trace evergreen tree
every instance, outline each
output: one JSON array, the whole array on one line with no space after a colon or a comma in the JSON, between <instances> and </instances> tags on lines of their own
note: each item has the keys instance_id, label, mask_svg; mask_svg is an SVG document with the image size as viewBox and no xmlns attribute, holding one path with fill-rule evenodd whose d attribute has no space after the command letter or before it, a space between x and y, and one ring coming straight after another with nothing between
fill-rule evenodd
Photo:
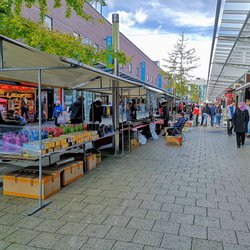
<instances>
[{"instance_id":1,"label":"evergreen tree","mask_svg":"<svg viewBox=\"0 0 250 250\"><path fill-rule=\"evenodd\" d=\"M199 57L196 55L196 51L195 48L188 48L188 40L185 36L184 34L185 33L181 34L179 39L175 45L173 50L169 53L168 54L168 59L164 59L167 63L166 67L168 68L170 73L173 77L173 79L175 87L176 94L180 96L182 101L184 96L188 94L188 86L186 85L190 80L192 77L191 73L193 69L197 68L198 67L197 62L199 61Z\"/></svg>"}]
</instances>

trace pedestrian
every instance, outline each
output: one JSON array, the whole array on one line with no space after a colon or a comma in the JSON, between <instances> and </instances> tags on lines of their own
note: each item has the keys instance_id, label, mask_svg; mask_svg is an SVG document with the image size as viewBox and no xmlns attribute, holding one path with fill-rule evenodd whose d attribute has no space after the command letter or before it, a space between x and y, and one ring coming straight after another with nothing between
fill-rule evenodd
<instances>
[{"instance_id":1,"label":"pedestrian","mask_svg":"<svg viewBox=\"0 0 250 250\"><path fill-rule=\"evenodd\" d=\"M205 126L206 128L207 124L207 119L209 114L210 116L210 109L208 105L209 104L204 103L204 106L202 110L203 116L203 120L204 118L203 122L203 126Z\"/></svg>"},{"instance_id":2,"label":"pedestrian","mask_svg":"<svg viewBox=\"0 0 250 250\"><path fill-rule=\"evenodd\" d=\"M247 99L246 101L247 109L250 117L250 99ZM247 130L247 137L250 137L250 121L249 119Z\"/></svg>"},{"instance_id":3,"label":"pedestrian","mask_svg":"<svg viewBox=\"0 0 250 250\"><path fill-rule=\"evenodd\" d=\"M53 117L55 121L55 126L60 126L60 124L58 122L58 118L60 115L61 113L62 115L63 110L62 106L59 100L55 102L55 106L53 112Z\"/></svg>"},{"instance_id":4,"label":"pedestrian","mask_svg":"<svg viewBox=\"0 0 250 250\"><path fill-rule=\"evenodd\" d=\"M99 100L95 100L95 102L91 105L90 112L90 121L94 122L93 123L97 122L101 123L102 121L103 111L102 106L102 102Z\"/></svg>"},{"instance_id":5,"label":"pedestrian","mask_svg":"<svg viewBox=\"0 0 250 250\"><path fill-rule=\"evenodd\" d=\"M126 119L127 121L131 121L131 115L130 114L132 103L130 100L126 105Z\"/></svg>"},{"instance_id":6,"label":"pedestrian","mask_svg":"<svg viewBox=\"0 0 250 250\"><path fill-rule=\"evenodd\" d=\"M234 126L234 130L236 133L237 147L239 148L244 145L245 141L245 134L247 131L247 125L249 121L249 115L245 102L240 102L238 107L234 113L232 119Z\"/></svg>"},{"instance_id":7,"label":"pedestrian","mask_svg":"<svg viewBox=\"0 0 250 250\"><path fill-rule=\"evenodd\" d=\"M211 104L209 108L210 108L210 112L211 124L212 128L214 124L215 115L216 113L216 109L214 104Z\"/></svg>"},{"instance_id":8,"label":"pedestrian","mask_svg":"<svg viewBox=\"0 0 250 250\"><path fill-rule=\"evenodd\" d=\"M215 112L215 119L216 127L219 128L220 126L220 124L222 113L221 105L218 104L216 107Z\"/></svg>"},{"instance_id":9,"label":"pedestrian","mask_svg":"<svg viewBox=\"0 0 250 250\"><path fill-rule=\"evenodd\" d=\"M232 132L234 125L232 121L233 114L235 113L235 102L233 99L230 104L230 106L229 104L226 108L227 125L227 132L229 136L232 135Z\"/></svg>"},{"instance_id":10,"label":"pedestrian","mask_svg":"<svg viewBox=\"0 0 250 250\"><path fill-rule=\"evenodd\" d=\"M198 126L199 122L198 123L199 117L199 106L197 103L194 108L193 115L195 116L194 120L195 118L195 126Z\"/></svg>"},{"instance_id":11,"label":"pedestrian","mask_svg":"<svg viewBox=\"0 0 250 250\"><path fill-rule=\"evenodd\" d=\"M21 115L23 118L25 113L25 115L26 120L28 123L29 118L28 111L29 111L27 98L25 96L22 98L21 105Z\"/></svg>"},{"instance_id":12,"label":"pedestrian","mask_svg":"<svg viewBox=\"0 0 250 250\"><path fill-rule=\"evenodd\" d=\"M167 104L167 101L166 100L162 102L162 110L163 114L162 112L162 117L164 121L164 132L162 136L166 136L166 131L168 127L169 119L169 108Z\"/></svg>"},{"instance_id":13,"label":"pedestrian","mask_svg":"<svg viewBox=\"0 0 250 250\"><path fill-rule=\"evenodd\" d=\"M133 121L137 120L137 109L135 101L132 101L132 104L130 109L131 121Z\"/></svg>"},{"instance_id":14,"label":"pedestrian","mask_svg":"<svg viewBox=\"0 0 250 250\"><path fill-rule=\"evenodd\" d=\"M69 109L70 114L71 124L79 124L83 123L85 119L84 106L84 98L81 96L79 96L75 102L71 104L70 108Z\"/></svg>"}]
</instances>

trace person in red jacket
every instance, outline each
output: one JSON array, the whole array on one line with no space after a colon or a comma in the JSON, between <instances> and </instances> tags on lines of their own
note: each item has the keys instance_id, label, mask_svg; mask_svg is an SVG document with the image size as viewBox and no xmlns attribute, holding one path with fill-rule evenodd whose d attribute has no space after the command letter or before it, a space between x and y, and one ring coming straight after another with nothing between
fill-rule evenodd
<instances>
[{"instance_id":1,"label":"person in red jacket","mask_svg":"<svg viewBox=\"0 0 250 250\"><path fill-rule=\"evenodd\" d=\"M195 117L195 126L199 126L198 125L199 121L198 123L199 115L199 106L197 103L194 108L193 114Z\"/></svg>"}]
</instances>

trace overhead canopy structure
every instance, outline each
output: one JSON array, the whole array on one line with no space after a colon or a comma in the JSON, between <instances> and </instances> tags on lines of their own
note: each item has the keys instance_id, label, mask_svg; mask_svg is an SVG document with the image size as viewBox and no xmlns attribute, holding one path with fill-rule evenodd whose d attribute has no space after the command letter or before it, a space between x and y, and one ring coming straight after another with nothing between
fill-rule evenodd
<instances>
[{"instance_id":1,"label":"overhead canopy structure","mask_svg":"<svg viewBox=\"0 0 250 250\"><path fill-rule=\"evenodd\" d=\"M0 78L3 80L9 80L17 82L20 81L35 84L37 84L37 74L36 69L41 69L43 73L42 76L42 82L43 86L79 89L86 90L91 89L93 90L102 88L107 90L112 89L112 80L119 81L119 88L142 88L144 85L114 75L70 59L58 57L58 56L46 53L13 40L0 35L0 56L2 53L2 68L5 69L0 71Z\"/></svg>"},{"instance_id":2,"label":"overhead canopy structure","mask_svg":"<svg viewBox=\"0 0 250 250\"><path fill-rule=\"evenodd\" d=\"M250 67L250 0L225 0L222 12L217 11L217 18L221 23L216 24L215 31L218 27L218 34L215 34L213 39L216 43L215 50L211 52L214 56L210 62L208 83L207 96L208 100L213 100L221 94L227 88L238 81Z\"/></svg>"}]
</instances>

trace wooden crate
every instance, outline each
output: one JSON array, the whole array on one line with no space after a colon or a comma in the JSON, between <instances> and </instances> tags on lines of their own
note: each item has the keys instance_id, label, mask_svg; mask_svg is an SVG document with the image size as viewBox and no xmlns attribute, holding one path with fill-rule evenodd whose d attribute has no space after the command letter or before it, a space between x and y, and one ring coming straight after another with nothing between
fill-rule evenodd
<instances>
[{"instance_id":1,"label":"wooden crate","mask_svg":"<svg viewBox=\"0 0 250 250\"><path fill-rule=\"evenodd\" d=\"M69 184L78 179L84 175L83 172L83 162L81 161L77 162L74 162L64 165L63 168L61 180L62 186L65 186Z\"/></svg>"},{"instance_id":2,"label":"wooden crate","mask_svg":"<svg viewBox=\"0 0 250 250\"><path fill-rule=\"evenodd\" d=\"M101 152L97 154L96 155L96 163L99 164L100 164L102 160L101 156Z\"/></svg>"},{"instance_id":3,"label":"wooden crate","mask_svg":"<svg viewBox=\"0 0 250 250\"><path fill-rule=\"evenodd\" d=\"M182 136L166 136L166 144L169 146L182 146Z\"/></svg>"},{"instance_id":4,"label":"wooden crate","mask_svg":"<svg viewBox=\"0 0 250 250\"><path fill-rule=\"evenodd\" d=\"M3 176L3 194L6 195L38 199L39 197L39 178L37 173L22 173L19 171L15 171L10 173ZM42 199L46 199L53 195L54 194L60 191L60 174L58 173L54 173L56 174L51 174L47 175L43 174L42 179Z\"/></svg>"},{"instance_id":5,"label":"wooden crate","mask_svg":"<svg viewBox=\"0 0 250 250\"><path fill-rule=\"evenodd\" d=\"M88 154L86 157L86 163L87 171L91 171L90 170L96 167L96 155L94 154Z\"/></svg>"}]
</instances>

